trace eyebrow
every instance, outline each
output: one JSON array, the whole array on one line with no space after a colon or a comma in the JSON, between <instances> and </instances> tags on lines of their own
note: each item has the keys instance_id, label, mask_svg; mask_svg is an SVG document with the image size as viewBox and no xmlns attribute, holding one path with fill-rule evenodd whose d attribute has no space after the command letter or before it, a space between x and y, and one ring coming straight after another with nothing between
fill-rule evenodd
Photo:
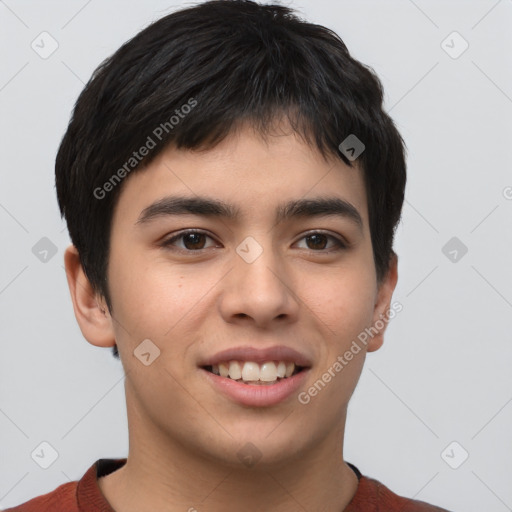
<instances>
[{"instance_id":1,"label":"eyebrow","mask_svg":"<svg viewBox=\"0 0 512 512\"><path fill-rule=\"evenodd\" d=\"M146 224L160 217L192 214L212 218L223 218L234 221L238 220L241 216L240 209L234 205L216 199L205 197L166 196L143 209L135 224ZM325 216L336 216L345 218L355 223L362 233L363 227L362 217L356 208L350 203L338 197L320 197L316 198L293 200L279 205L276 209L275 222L277 223L294 218L311 218Z\"/></svg>"}]
</instances>

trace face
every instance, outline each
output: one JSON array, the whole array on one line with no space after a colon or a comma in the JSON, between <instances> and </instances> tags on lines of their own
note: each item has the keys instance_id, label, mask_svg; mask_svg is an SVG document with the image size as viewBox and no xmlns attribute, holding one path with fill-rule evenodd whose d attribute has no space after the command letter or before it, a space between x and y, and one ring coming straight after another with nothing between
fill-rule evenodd
<instances>
[{"instance_id":1,"label":"face","mask_svg":"<svg viewBox=\"0 0 512 512\"><path fill-rule=\"evenodd\" d=\"M247 126L207 152L194 152L169 148L145 169L126 178L113 218L108 276L113 308L112 328L124 368L131 435L151 446L157 438L160 451L178 446L226 464L238 464L250 441L266 463L284 460L334 439L343 429L347 404L359 378L366 352L380 347L381 337L374 337L349 359L344 356L358 336L388 309L397 275L389 277L381 287L377 287L362 171L339 160L328 161L293 134L272 136L265 141ZM223 202L237 214L231 217L177 209L162 201L177 196ZM215 373L231 370L236 378L237 365L229 366L236 359L248 380L267 377L272 381L285 363L295 363L299 372L274 384L245 384ZM282 204L303 200L332 199L330 213L318 215L319 210L285 211ZM150 207L160 201L160 208Z\"/></svg>"}]
</instances>

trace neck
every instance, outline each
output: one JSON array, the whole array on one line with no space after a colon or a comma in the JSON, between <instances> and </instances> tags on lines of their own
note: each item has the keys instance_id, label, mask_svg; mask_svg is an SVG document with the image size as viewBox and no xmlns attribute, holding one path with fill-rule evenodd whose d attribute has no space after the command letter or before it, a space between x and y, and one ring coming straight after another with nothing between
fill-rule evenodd
<instances>
[{"instance_id":1,"label":"neck","mask_svg":"<svg viewBox=\"0 0 512 512\"><path fill-rule=\"evenodd\" d=\"M130 452L125 465L117 471L99 479L100 489L113 508L118 512L133 512L143 510L158 510L164 512L218 512L229 510L292 512L299 510L321 510L325 512L339 512L343 510L357 491L358 481L354 471L343 461L343 439L345 418L337 430L327 437L298 451L291 449L288 457L279 456L273 461L264 457L249 468L238 461L224 461L212 456L208 456L178 442L169 442L169 436L146 425L130 423ZM135 415L141 421L142 415Z\"/></svg>"}]
</instances>

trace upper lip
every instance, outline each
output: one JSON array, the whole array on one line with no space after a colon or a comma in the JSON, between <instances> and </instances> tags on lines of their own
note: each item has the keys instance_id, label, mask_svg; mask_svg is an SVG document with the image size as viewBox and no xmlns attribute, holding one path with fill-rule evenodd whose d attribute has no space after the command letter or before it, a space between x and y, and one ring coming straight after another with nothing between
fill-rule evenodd
<instances>
[{"instance_id":1,"label":"upper lip","mask_svg":"<svg viewBox=\"0 0 512 512\"><path fill-rule=\"evenodd\" d=\"M242 346L229 348L216 353L215 355L206 358L199 363L199 366L210 366L234 360L243 361L251 361L259 364L270 361L277 361L292 362L301 367L311 367L310 359L305 355L290 347L280 345L263 348L257 348L250 346Z\"/></svg>"}]
</instances>

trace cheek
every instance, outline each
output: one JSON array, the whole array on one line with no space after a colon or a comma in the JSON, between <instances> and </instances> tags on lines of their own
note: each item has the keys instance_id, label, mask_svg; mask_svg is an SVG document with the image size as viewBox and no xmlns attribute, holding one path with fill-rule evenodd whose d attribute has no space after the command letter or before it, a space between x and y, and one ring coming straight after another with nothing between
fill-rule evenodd
<instances>
[{"instance_id":1,"label":"cheek","mask_svg":"<svg viewBox=\"0 0 512 512\"><path fill-rule=\"evenodd\" d=\"M303 297L309 308L320 320L329 338L336 340L337 345L345 343L348 339L358 335L366 327L371 324L376 296L375 291L375 285L372 280L372 275L365 269L349 272L344 269L343 271L335 270L327 275L309 275L305 280L302 276L302 294L298 295Z\"/></svg>"},{"instance_id":2,"label":"cheek","mask_svg":"<svg viewBox=\"0 0 512 512\"><path fill-rule=\"evenodd\" d=\"M109 275L109 280L115 317L126 329L132 337L160 337L167 332L182 318L197 300L194 295L194 288L186 284L186 278L168 266L153 264L141 263L131 259L113 268Z\"/></svg>"},{"instance_id":3,"label":"cheek","mask_svg":"<svg viewBox=\"0 0 512 512\"><path fill-rule=\"evenodd\" d=\"M197 331L199 317L204 315L208 299L207 292L212 289L219 280L219 276L213 271L200 271L189 266L177 265L160 258L149 261L137 261L134 257L112 269L110 276L111 290L115 319L119 321L120 326L115 326L117 339L133 350L143 339L150 338L160 349L165 349L170 357L183 349L183 344L173 343L175 339L189 339L192 334Z\"/></svg>"}]
</instances>

